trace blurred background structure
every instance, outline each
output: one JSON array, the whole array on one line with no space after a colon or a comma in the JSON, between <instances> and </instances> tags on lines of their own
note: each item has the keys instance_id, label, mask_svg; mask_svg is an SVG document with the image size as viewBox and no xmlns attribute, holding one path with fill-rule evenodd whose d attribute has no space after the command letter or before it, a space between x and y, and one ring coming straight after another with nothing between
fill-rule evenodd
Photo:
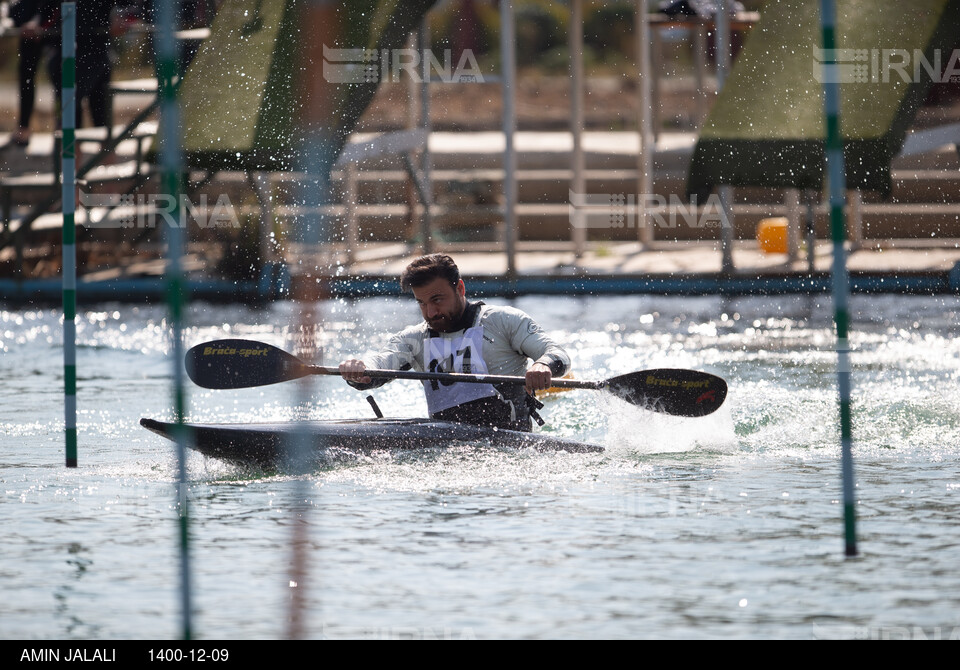
<instances>
[{"instance_id":1,"label":"blurred background structure","mask_svg":"<svg viewBox=\"0 0 960 670\"><path fill-rule=\"evenodd\" d=\"M602 290L711 291L821 290L820 276L829 272L829 237L823 188L813 179L823 134L817 73L817 0L710 2L444 0L400 3L393 13L372 1L347 3L353 32L313 66L317 77L340 78L343 97L336 141L341 152L332 172L337 269L347 294L397 290L364 282L392 276L410 255L425 250L456 251L469 273L502 277L553 290L593 290L575 278L630 279ZM212 0L183 6L181 19L183 140L190 170L186 190L187 268L197 294L256 299L282 297L289 278L289 221L314 205L298 201L290 86L297 29L290 2L279 0ZM849 194L850 260L855 290L956 290L960 283L960 178L956 144L960 137L960 71L953 56L960 17L952 0L924 0L905 22L897 2L839 1L840 43L850 35L851 67L869 79L855 84L844 118L881 124L880 151L854 153L859 173L872 176ZM156 91L149 10L134 6L115 10L111 42L110 127L93 128L88 116L79 117L78 259L82 294L100 286L107 295L135 294L163 272L163 204L155 195ZM44 65L38 71L32 134L26 146L13 142L18 123L17 66L20 29L6 18L0 51L4 113L0 130L0 280L8 297L44 296L42 280L58 277L60 232L55 95ZM793 127L804 137L785 136L775 145L760 145L743 129L775 135ZM733 187L728 205L716 198L725 181ZM502 40L505 19L513 26L514 40Z\"/></svg>"}]
</instances>

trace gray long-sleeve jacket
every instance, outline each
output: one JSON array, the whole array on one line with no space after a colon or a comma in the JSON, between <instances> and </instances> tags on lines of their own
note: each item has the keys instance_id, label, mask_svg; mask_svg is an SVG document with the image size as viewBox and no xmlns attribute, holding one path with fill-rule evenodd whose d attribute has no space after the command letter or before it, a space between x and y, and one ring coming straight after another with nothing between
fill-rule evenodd
<instances>
[{"instance_id":1,"label":"gray long-sleeve jacket","mask_svg":"<svg viewBox=\"0 0 960 670\"><path fill-rule=\"evenodd\" d=\"M515 376L524 376L530 361L546 364L550 368L554 377L560 377L569 369L570 359L565 350L552 340L532 318L521 310L511 307L491 306L479 302L467 304L465 319L472 326L483 326L483 359L488 374ZM363 359L367 368L430 371L430 362L424 354L427 338L439 338L452 341L464 335L464 330L447 333L433 332L426 323L422 322L393 335L379 352ZM374 380L370 385L353 385L358 388L374 388L383 384L388 380Z\"/></svg>"}]
</instances>

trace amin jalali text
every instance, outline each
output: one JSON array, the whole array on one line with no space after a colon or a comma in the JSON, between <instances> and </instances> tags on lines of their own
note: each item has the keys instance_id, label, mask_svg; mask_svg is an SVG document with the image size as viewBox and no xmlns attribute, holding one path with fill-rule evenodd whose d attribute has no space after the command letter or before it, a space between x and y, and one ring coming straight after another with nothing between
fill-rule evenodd
<instances>
[{"instance_id":1,"label":"amin jalali text","mask_svg":"<svg viewBox=\"0 0 960 670\"><path fill-rule=\"evenodd\" d=\"M58 646L53 647L23 648L17 658L21 663L40 662L112 662L135 659L150 662L172 663L189 662L227 662L231 659L228 649L181 646L160 647L152 643L124 643L114 647Z\"/></svg>"},{"instance_id":2,"label":"amin jalali text","mask_svg":"<svg viewBox=\"0 0 960 670\"><path fill-rule=\"evenodd\" d=\"M19 658L20 662L115 662L117 659L116 648L56 647L48 647L44 648L23 648Z\"/></svg>"}]
</instances>

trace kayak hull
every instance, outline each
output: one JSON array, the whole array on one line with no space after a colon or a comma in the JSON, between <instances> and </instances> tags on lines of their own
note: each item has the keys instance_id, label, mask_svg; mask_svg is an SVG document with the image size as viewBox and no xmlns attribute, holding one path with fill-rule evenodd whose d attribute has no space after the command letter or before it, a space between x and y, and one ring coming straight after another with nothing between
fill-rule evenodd
<instances>
[{"instance_id":1,"label":"kayak hull","mask_svg":"<svg viewBox=\"0 0 960 670\"><path fill-rule=\"evenodd\" d=\"M465 444L503 448L581 453L603 451L602 447L534 432L524 432L425 419L400 419L378 418L350 420L247 424L185 424L189 432L188 446L204 455L232 462L265 466L279 466L286 460L289 445L295 437L304 437L316 456L344 453L360 453L381 450L409 450L442 449ZM168 439L174 439L175 424L144 418L139 423L149 430Z\"/></svg>"}]
</instances>

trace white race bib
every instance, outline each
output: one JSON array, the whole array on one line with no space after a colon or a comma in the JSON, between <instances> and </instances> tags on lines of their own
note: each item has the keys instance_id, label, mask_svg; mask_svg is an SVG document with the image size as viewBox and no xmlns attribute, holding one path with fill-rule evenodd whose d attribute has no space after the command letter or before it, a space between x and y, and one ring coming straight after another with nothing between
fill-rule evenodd
<instances>
[{"instance_id":1,"label":"white race bib","mask_svg":"<svg viewBox=\"0 0 960 670\"><path fill-rule=\"evenodd\" d=\"M483 336L483 326L475 326L465 330L461 336L452 338L436 337L427 337L424 352L424 370L429 372L481 374L487 374L488 370L482 354ZM491 384L471 383L457 383L449 381L428 380L423 382L429 413L433 415L441 411L468 402L497 395L497 392Z\"/></svg>"}]
</instances>

